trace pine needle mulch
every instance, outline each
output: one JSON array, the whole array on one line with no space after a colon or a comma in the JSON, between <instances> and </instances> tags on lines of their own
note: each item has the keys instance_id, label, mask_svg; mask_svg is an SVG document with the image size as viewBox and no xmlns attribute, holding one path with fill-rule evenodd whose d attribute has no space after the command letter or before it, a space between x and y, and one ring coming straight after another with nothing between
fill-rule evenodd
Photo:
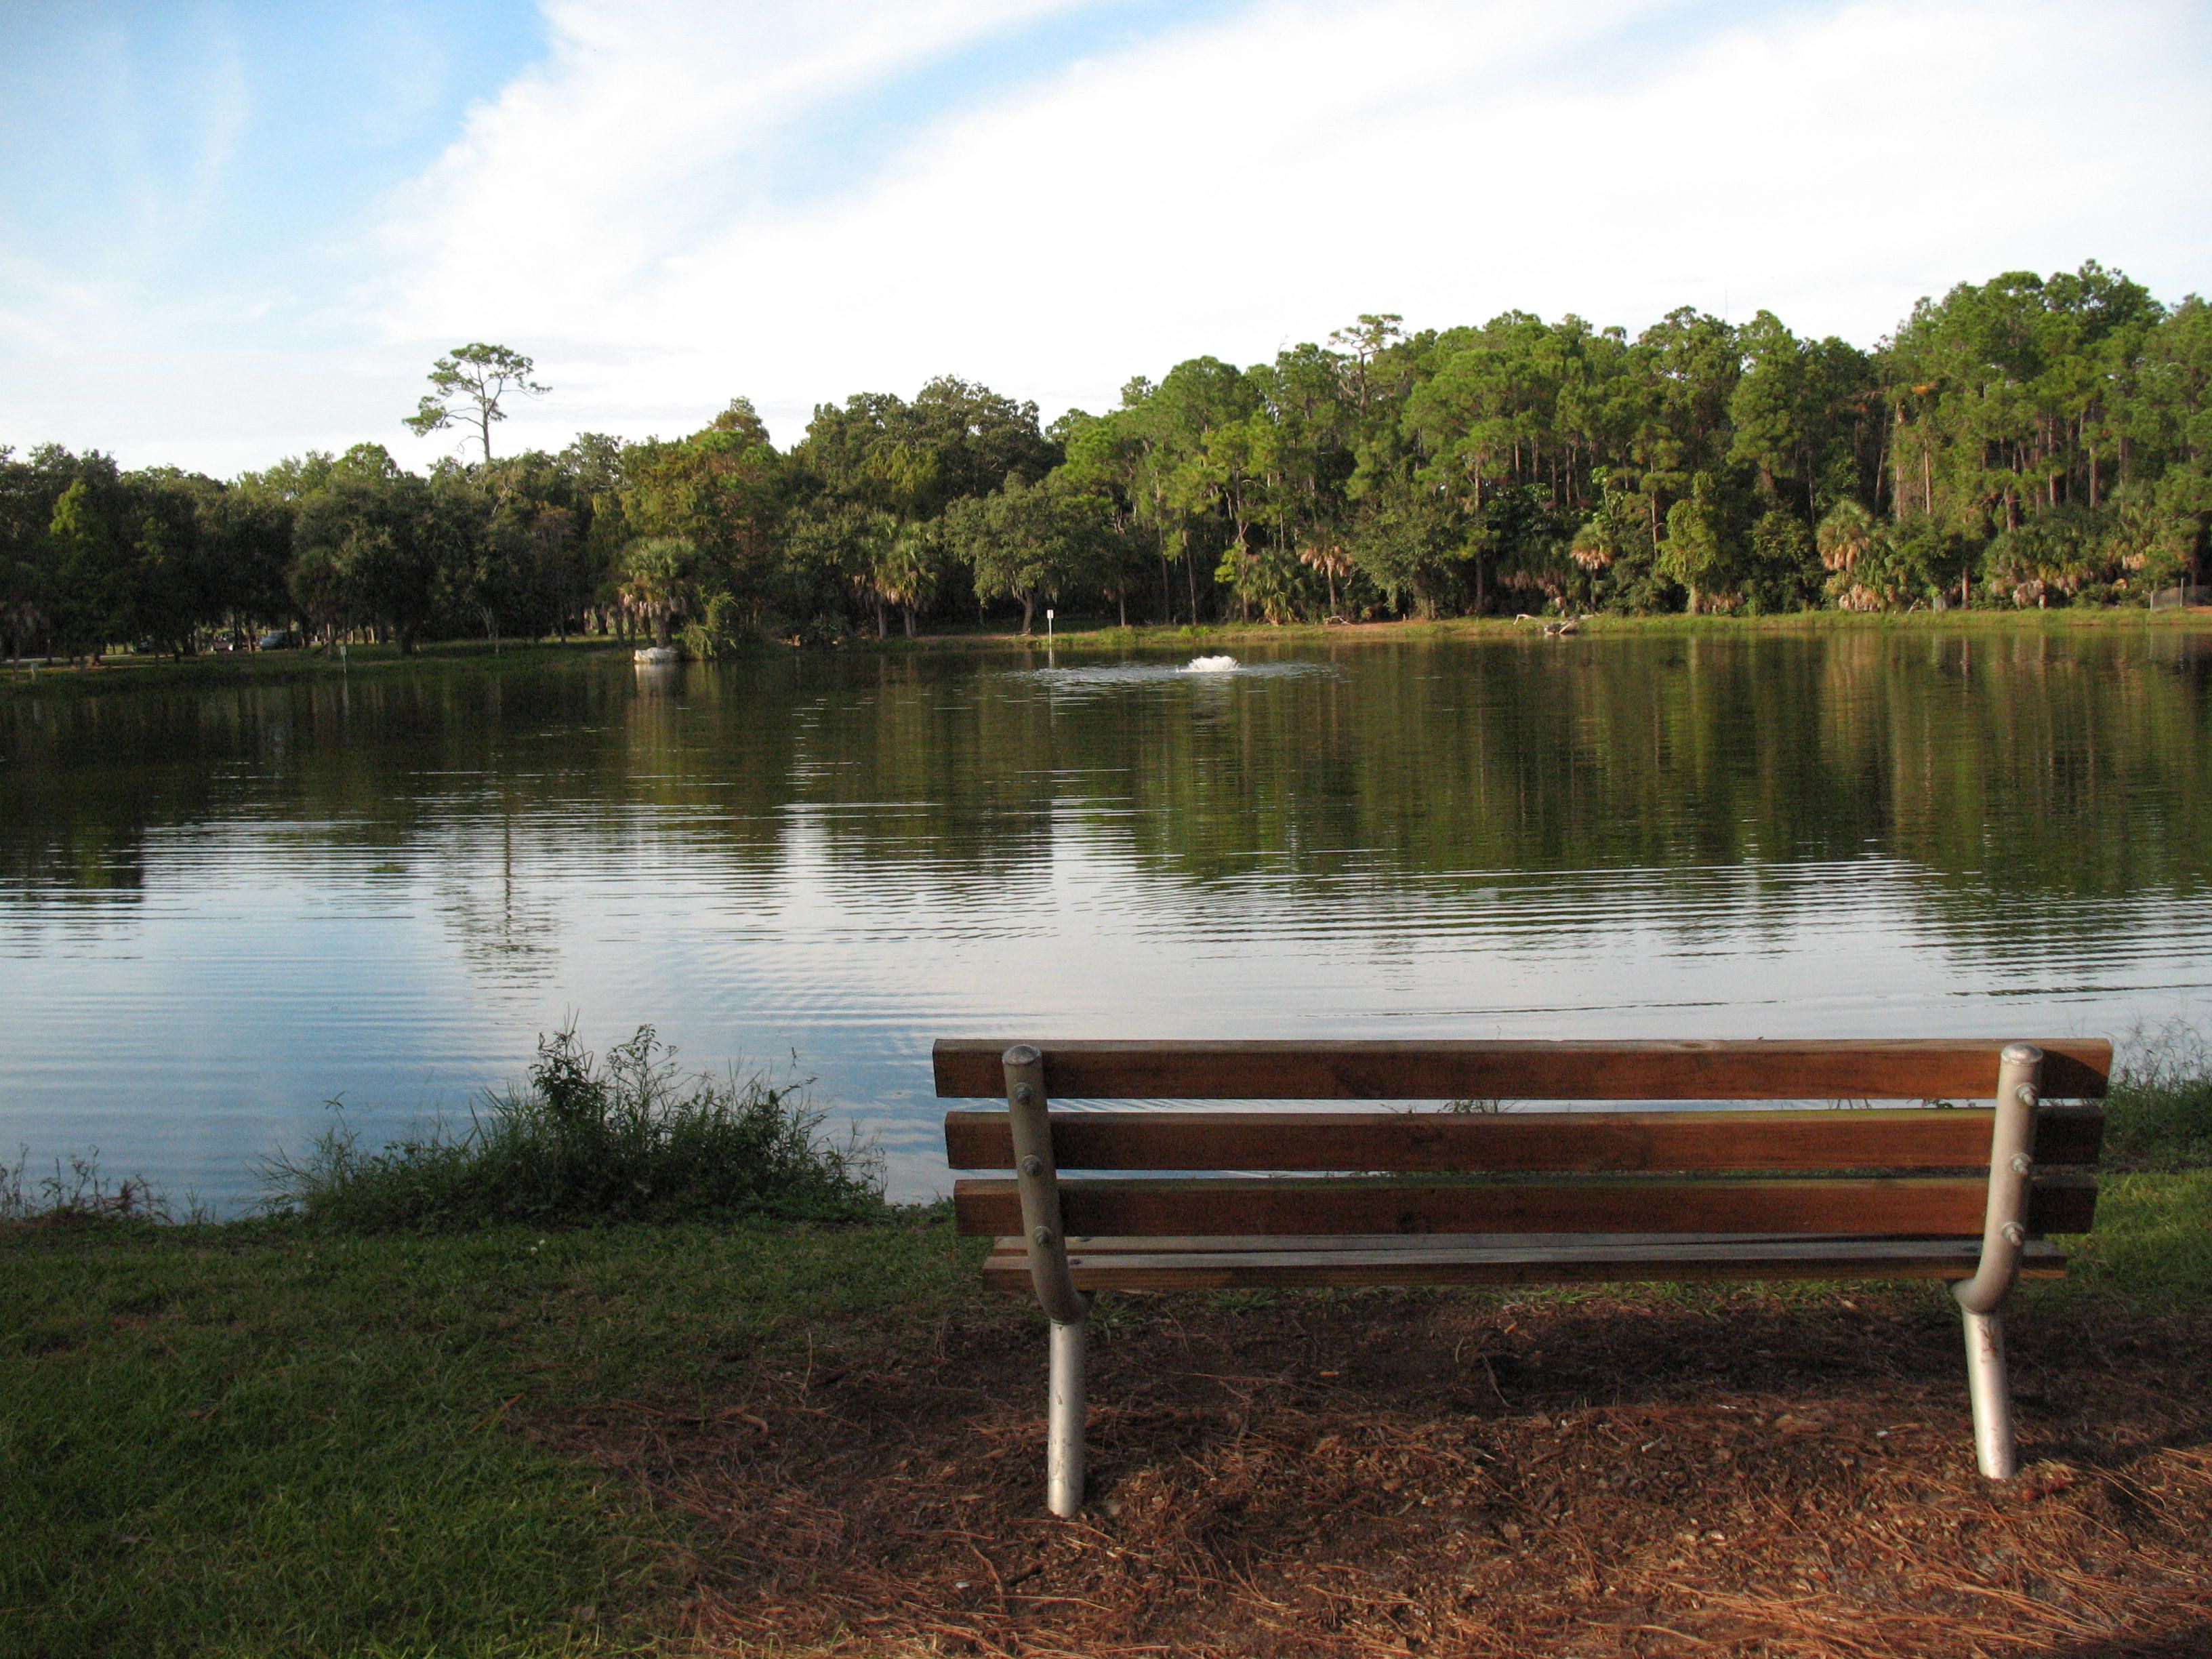
<instances>
[{"instance_id":1,"label":"pine needle mulch","mask_svg":"<svg viewBox=\"0 0 2212 1659\"><path fill-rule=\"evenodd\" d=\"M634 1481L641 1502L682 1511L698 1545L681 1614L685 1650L884 1656L1751 1656L1837 1659L2212 1655L2212 1310L2126 1316L2071 1299L2017 1310L2010 1334L2026 1473L2008 1488L1982 1482L1973 1468L1958 1329L1938 1291L1859 1288L1849 1294L1552 1298L1408 1294L1121 1298L1092 1340L1090 1508L1071 1522L1042 1512L1043 1334L1033 1313L1014 1306L947 1323L923 1355L750 1377L702 1408L621 1401L547 1431Z\"/></svg>"}]
</instances>

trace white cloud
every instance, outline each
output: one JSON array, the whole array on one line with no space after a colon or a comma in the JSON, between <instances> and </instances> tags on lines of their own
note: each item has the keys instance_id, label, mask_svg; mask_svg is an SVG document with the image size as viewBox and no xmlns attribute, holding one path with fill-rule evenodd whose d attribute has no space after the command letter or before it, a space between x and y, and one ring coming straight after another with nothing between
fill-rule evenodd
<instances>
[{"instance_id":1,"label":"white cloud","mask_svg":"<svg viewBox=\"0 0 2212 1659\"><path fill-rule=\"evenodd\" d=\"M1946 0L1712 12L1668 0L1553 4L1263 0L1203 21L1127 30L1073 60L1052 40L1113 34L1114 9L1072 0L853 0L803 7L553 0L546 58L477 110L437 164L382 203L358 285L299 324L297 398L239 396L254 367L211 351L136 399L125 459L216 459L265 433L267 453L374 436L417 463L430 453L396 428L430 356L465 339L493 338L534 353L556 395L516 413L507 441L558 443L580 427L638 434L690 430L733 393L753 396L785 442L799 436L811 404L955 372L1057 409L1109 404L1124 380L1204 351L1248 362L1373 310L1401 311L1413 326L1479 321L1510 306L1640 327L1678 303L1745 316L1763 306L1802 330L1874 341L1923 294L2021 266L2048 270L2097 257L2172 298L2198 284L2212 247L2212 34L2201 11L2168 4ZM39 331L28 315L0 319L21 340Z\"/></svg>"},{"instance_id":2,"label":"white cloud","mask_svg":"<svg viewBox=\"0 0 2212 1659\"><path fill-rule=\"evenodd\" d=\"M679 428L740 391L756 397L787 441L812 402L955 371L1057 406L1109 404L1123 379L1206 350L1249 362L1375 308L1401 310L1415 325L1479 320L1510 305L1638 326L1674 305L1778 312L1798 328L1872 341L1925 292L2019 265L2048 269L2101 257L2175 295L2206 254L2212 97L2182 40L2203 32L2166 8L1936 3L1796 9L1684 40L1679 9L1626 1L1562 8L1398 0L1369 6L1273 3L1127 46L938 119L851 191L793 206L775 190L780 126L832 113L899 64L1006 21L968 9L811 11L805 30L697 29L674 9L636 31L579 4L562 9L556 60L489 110L408 201L424 259L384 313L398 337L486 337L538 343L585 425ZM518 243L517 226L566 224L574 234Z\"/></svg>"},{"instance_id":3,"label":"white cloud","mask_svg":"<svg viewBox=\"0 0 2212 1659\"><path fill-rule=\"evenodd\" d=\"M1073 0L868 0L794 8L727 7L666 1L649 6L561 0L548 8L554 38L550 61L470 115L464 137L396 202L387 233L407 271L395 325L404 331L463 331L487 311L527 333L592 337L611 306L628 313L665 280L667 265L771 182L761 175L763 157L789 124L838 109L896 75L1023 20L1070 9Z\"/></svg>"}]
</instances>

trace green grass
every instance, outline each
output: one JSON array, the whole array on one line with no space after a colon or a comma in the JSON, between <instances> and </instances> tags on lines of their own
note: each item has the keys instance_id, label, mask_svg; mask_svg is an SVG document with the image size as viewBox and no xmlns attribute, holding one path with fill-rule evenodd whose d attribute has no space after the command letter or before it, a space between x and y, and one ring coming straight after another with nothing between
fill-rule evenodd
<instances>
[{"instance_id":1,"label":"green grass","mask_svg":"<svg viewBox=\"0 0 2212 1659\"><path fill-rule=\"evenodd\" d=\"M957 1240L943 1214L902 1214L845 1228L767 1222L362 1235L292 1221L169 1227L63 1219L0 1226L0 1652L12 1656L346 1654L550 1656L647 1650L685 1581L683 1525L644 1506L619 1476L562 1454L542 1427L601 1402L641 1399L678 1410L769 1372L927 1349L948 1314L1021 1318L979 1287L975 1242ZM2212 1299L2212 1170L2116 1177L2073 1279L2025 1294L2166 1306Z\"/></svg>"},{"instance_id":2,"label":"green grass","mask_svg":"<svg viewBox=\"0 0 2212 1659\"><path fill-rule=\"evenodd\" d=\"M510 666L559 662L613 651L627 653L635 642L617 637L577 636L566 641L453 641L423 644L413 657L402 657L395 645L350 646L343 659L336 651L319 647L263 653L208 653L176 660L166 656L110 655L97 665L46 665L26 660L13 665L0 659L0 693L69 696L138 688L176 689L264 684L273 684L351 675L381 674L427 666Z\"/></svg>"},{"instance_id":3,"label":"green grass","mask_svg":"<svg viewBox=\"0 0 2212 1659\"><path fill-rule=\"evenodd\" d=\"M2131 1055L2115 1076L2106 1104L2107 1124L2104 1149L2106 1164L2117 1168L2170 1170L2212 1166L2212 1055L2201 1036L2178 1026L2128 1044Z\"/></svg>"},{"instance_id":4,"label":"green grass","mask_svg":"<svg viewBox=\"0 0 2212 1659\"><path fill-rule=\"evenodd\" d=\"M547 1655L635 1650L650 1634L640 1620L682 1583L681 1530L632 1505L616 1478L559 1455L517 1426L631 1395L665 1401L777 1364L828 1363L847 1341L928 1340L946 1304L980 1295L969 1255L945 1225L895 1219L858 1229L689 1224L544 1233L507 1228L465 1234L355 1236L293 1223L187 1228L21 1223L0 1231L0 1652L13 1656L298 1653Z\"/></svg>"},{"instance_id":5,"label":"green grass","mask_svg":"<svg viewBox=\"0 0 2212 1659\"><path fill-rule=\"evenodd\" d=\"M1756 617L1596 616L1581 624L1580 638L1740 637L1817 634L1950 635L2002 635L2138 631L2212 633L2212 610L2178 611L2083 607L2079 609L1892 613L1794 612ZM1091 620L1061 624L1051 643L1066 651L1209 651L1243 645L1347 645L1519 639L1547 644L1539 627L1506 616L1329 626L1309 623L1121 627ZM1000 624L927 635L911 641L900 638L849 640L848 648L893 654L953 651L1042 651L1048 643L1042 632L1025 638Z\"/></svg>"},{"instance_id":6,"label":"green grass","mask_svg":"<svg viewBox=\"0 0 2212 1659\"><path fill-rule=\"evenodd\" d=\"M2074 1256L2067 1279L2023 1288L2030 1297L2114 1297L2144 1307L2212 1304L2212 1169L2177 1172L2107 1175L2100 1183L2094 1231L2081 1238L2063 1241Z\"/></svg>"},{"instance_id":7,"label":"green grass","mask_svg":"<svg viewBox=\"0 0 2212 1659\"><path fill-rule=\"evenodd\" d=\"M762 1223L360 1235L289 1221L191 1227L55 1220L0 1227L0 1652L24 1659L82 1655L555 1655L645 1651L669 1621L686 1577L682 1522L644 1507L620 1476L561 1454L542 1429L601 1402L643 1400L678 1411L770 1372L927 1352L945 1316L1024 1317L980 1288L975 1242L957 1240L942 1213L913 1213L845 1228ZM2212 1299L2212 1170L2116 1177L2072 1279L2024 1291L2033 1304L2075 1297L2158 1307Z\"/></svg>"}]
</instances>

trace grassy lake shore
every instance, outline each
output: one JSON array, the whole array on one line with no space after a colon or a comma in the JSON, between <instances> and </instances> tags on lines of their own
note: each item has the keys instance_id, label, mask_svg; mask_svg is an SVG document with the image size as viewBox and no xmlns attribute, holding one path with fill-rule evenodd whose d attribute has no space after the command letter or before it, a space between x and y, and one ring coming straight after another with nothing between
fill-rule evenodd
<instances>
[{"instance_id":1,"label":"grassy lake shore","mask_svg":"<svg viewBox=\"0 0 2212 1659\"><path fill-rule=\"evenodd\" d=\"M2118 608L1863 613L1829 611L1751 616L1595 615L1578 620L1580 638L1874 635L1886 635L2106 634L2131 630L2177 634L2212 634L2212 607L2156 611ZM1437 641L1516 638L1549 643L1540 625L1561 618L1503 616L1323 624L1115 625L1094 623L1058 629L1050 643L1074 651L1099 648L1163 650L1231 644ZM1046 635L980 629L973 633L939 633L915 639L855 641L871 650L927 650L983 646L1044 648Z\"/></svg>"},{"instance_id":2,"label":"grassy lake shore","mask_svg":"<svg viewBox=\"0 0 2212 1659\"><path fill-rule=\"evenodd\" d=\"M181 659L118 654L94 665L21 662L0 665L0 694L77 694L143 687L172 689L288 683L410 670L539 666L629 653L636 641L617 637L579 635L568 640L450 641L425 644L410 657L389 645L350 646L343 658L325 648L204 655ZM1593 616L1580 623L1581 637L1732 637L1810 635L2106 635L2130 631L2212 634L2212 606L2156 611L2115 607L1892 613L1810 611L1757 616ZM1225 646L1449 641L1543 637L1537 624L1504 616L1325 624L1116 625L1091 618L1058 628L1049 643L1073 652L1200 649ZM849 636L836 649L893 655L954 651L1030 651L1047 647L1047 637L988 625L906 638ZM799 652L787 644L764 641L748 654L764 659Z\"/></svg>"},{"instance_id":3,"label":"grassy lake shore","mask_svg":"<svg viewBox=\"0 0 2212 1659\"><path fill-rule=\"evenodd\" d=\"M1526 1534L1537 1556L1461 1619L1532 1632L1535 1601L1612 1620L1636 1561L1692 1588L1656 1621L1699 1633L1764 1632L1762 1652L1826 1651L1789 1641L1783 1597L1716 1621L1714 1596L1765 1595L1804 1538L1749 1534L1775 1497L1836 1510L1831 1542L1871 1526L1956 1577L1959 1528L2014 1553L1988 1584L2051 1572L2061 1532L2118 1525L2101 1589L2117 1635L2212 1614L2212 1572L2177 1566L2172 1533L2212 1523L2211 1404L2190 1370L2212 1355L2212 1170L2116 1176L2069 1281L2024 1288L2013 1326L2026 1454L2051 1493L1985 1490L1972 1477L1954 1315L1941 1286L1110 1297L1098 1316L1097 1506L1082 1528L1050 1528L1038 1509L1042 1334L1035 1310L981 1290L977 1246L932 1210L848 1227L714 1224L362 1235L287 1221L195 1227L18 1223L0 1236L0 1650L16 1656L295 1653L554 1655L677 1651L1118 1651L1085 1602L1191 1652L1364 1651L1300 1583L1454 1606L1468 1535L1501 1567ZM1560 1465L1563 1437L1589 1453L1625 1433L1668 1441L1675 1484L1607 1497L1601 1462ZM1225 1572L1298 1604L1279 1638L1204 1612ZM1613 1540L1612 1589L1553 1580L1583 1572L1569 1530L1604 1533L1608 1508L1653 1534ZM1297 1520L1313 1504L1341 1508L1342 1540L1322 1544ZM1740 1544L1684 1549L1674 1534L1692 1515ZM2043 1627L1990 1607L1984 1620L2030 1638ZM1914 1515L1940 1518L1939 1538L1906 1535ZM1934 1592L1892 1607L1936 1617Z\"/></svg>"},{"instance_id":4,"label":"grassy lake shore","mask_svg":"<svg viewBox=\"0 0 2212 1659\"><path fill-rule=\"evenodd\" d=\"M349 646L344 656L321 647L265 652L212 653L178 659L159 655L112 654L97 665L33 662L0 663L0 694L84 694L143 688L173 690L284 684L419 669L502 668L569 661L632 649L630 641L576 635L567 641L443 641L422 645L412 656L402 656L395 645Z\"/></svg>"},{"instance_id":5,"label":"grassy lake shore","mask_svg":"<svg viewBox=\"0 0 2212 1659\"><path fill-rule=\"evenodd\" d=\"M1079 1527L1047 1522L1037 1504L1040 1316L981 1290L979 1242L956 1237L945 1211L872 1209L802 1108L758 1082L682 1082L645 1032L599 1064L562 1033L468 1137L363 1155L340 1134L289 1174L297 1213L224 1224L152 1225L64 1203L0 1224L0 1650L16 1656L727 1652L1121 1651L1133 1639L1221 1655L1370 1651L1414 1608L1433 1636L1474 1651L1552 1652L1559 1626L1638 1621L1765 1653L1830 1652L1805 1602L1857 1629L1874 1557L1905 1547L1922 1589L1887 1600L1888 1644L1855 1638L1858 1653L1915 1653L1979 1594L2020 1604L1977 1616L2006 1641L2059 1634L2067 1619L2129 1641L2212 1628L2212 1573L2193 1543L2212 1522L2212 1089L2198 1048L2172 1039L2115 1086L2106 1195L2069 1280L2023 1288L2014 1334L2030 1480L1994 1491L1972 1476L1954 1311L1940 1285L1105 1297L1097 1314L1097 1505ZM574 1218L607 1206L597 1171L620 1167L659 1224L504 1226L460 1188L494 1181L528 1212ZM777 1195L865 1218L839 1224L683 1218L698 1203L757 1205ZM2109 1559L2039 1624L2037 1595L2092 1532ZM1622 1435L1665 1452L1607 1493ZM684 1171L702 1158L763 1172L726 1193ZM1827 1515L1816 1559L1799 1513Z\"/></svg>"},{"instance_id":6,"label":"grassy lake shore","mask_svg":"<svg viewBox=\"0 0 2212 1659\"><path fill-rule=\"evenodd\" d=\"M562 1031L464 1134L366 1152L337 1129L303 1163L273 1165L291 1212L222 1224L122 1219L102 1187L27 1199L20 1164L0 1189L0 1652L26 1659L173 1655L1062 1654L1560 1653L1673 1651L1653 1632L1740 1654L1897 1656L1981 1649L2179 1656L2212 1632L2212 1069L2188 1032L2166 1032L2114 1084L2100 1211L2065 1280L2024 1285L2010 1322L2025 1478L1997 1488L1974 1474L1954 1307L1941 1285L1619 1287L1103 1297L1094 1316L1093 1505L1078 1523L1042 1511L1042 1320L1033 1305L981 1288L982 1241L957 1237L945 1206L887 1208L797 1097L748 1079L684 1078L645 1030L599 1060Z\"/></svg>"}]
</instances>

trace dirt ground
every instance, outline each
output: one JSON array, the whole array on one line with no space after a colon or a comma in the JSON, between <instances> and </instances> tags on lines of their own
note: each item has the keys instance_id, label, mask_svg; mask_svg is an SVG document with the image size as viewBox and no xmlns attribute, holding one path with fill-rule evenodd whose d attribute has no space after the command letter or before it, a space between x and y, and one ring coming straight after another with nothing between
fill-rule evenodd
<instances>
[{"instance_id":1,"label":"dirt ground","mask_svg":"<svg viewBox=\"0 0 2212 1659\"><path fill-rule=\"evenodd\" d=\"M1952 1656L2212 1656L2212 1312L2128 1319L2075 1302L2014 1310L2010 1336L2025 1474L2008 1488L1980 1480L1972 1462L1958 1327L1938 1289L1905 1287L1786 1298L1759 1292L1583 1299L1406 1293L1118 1298L1092 1339L1090 1508L1080 1520L1057 1522L1042 1510L1043 1331L1033 1311L1013 1305L943 1326L933 1352L900 1363L733 1378L727 1400L665 1412L628 1403L552 1430L573 1449L633 1476L644 1500L687 1511L703 1541L681 1618L701 1652L1066 1655Z\"/></svg>"}]
</instances>

